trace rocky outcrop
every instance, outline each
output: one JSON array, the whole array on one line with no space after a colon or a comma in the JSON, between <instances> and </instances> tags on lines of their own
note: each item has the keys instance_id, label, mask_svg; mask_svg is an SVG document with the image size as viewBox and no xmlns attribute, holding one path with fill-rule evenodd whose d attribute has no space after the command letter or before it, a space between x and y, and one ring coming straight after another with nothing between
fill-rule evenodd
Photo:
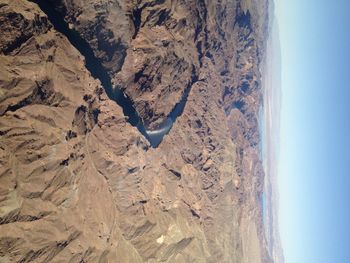
<instances>
[{"instance_id":1,"label":"rocky outcrop","mask_svg":"<svg viewBox=\"0 0 350 263\"><path fill-rule=\"evenodd\" d=\"M264 176L259 153L258 113L262 100L260 64L264 53L267 22L267 1L242 1L230 0L217 2L203 0L179 1L117 1L97 0L82 1L0 0L0 137L0 262L250 262L272 262L266 249L260 200ZM166 131L154 144L150 135L166 126Z\"/></svg>"}]
</instances>

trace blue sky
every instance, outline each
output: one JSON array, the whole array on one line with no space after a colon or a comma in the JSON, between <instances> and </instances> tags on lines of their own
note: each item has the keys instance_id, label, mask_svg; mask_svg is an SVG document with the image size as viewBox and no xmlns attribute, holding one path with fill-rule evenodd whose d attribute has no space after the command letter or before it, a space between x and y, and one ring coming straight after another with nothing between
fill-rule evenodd
<instances>
[{"instance_id":1,"label":"blue sky","mask_svg":"<svg viewBox=\"0 0 350 263\"><path fill-rule=\"evenodd\" d=\"M350 84L350 1L342 0L276 0L276 13L280 31L282 62L282 81L281 148L279 180L280 202L280 227L286 263L350 263Z\"/></svg>"}]
</instances>

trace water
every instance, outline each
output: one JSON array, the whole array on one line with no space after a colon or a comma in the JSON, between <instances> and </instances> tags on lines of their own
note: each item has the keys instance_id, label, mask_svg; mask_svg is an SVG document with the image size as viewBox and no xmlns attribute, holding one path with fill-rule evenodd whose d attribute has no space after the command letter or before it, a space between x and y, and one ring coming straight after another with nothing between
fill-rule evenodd
<instances>
[{"instance_id":1,"label":"water","mask_svg":"<svg viewBox=\"0 0 350 263\"><path fill-rule=\"evenodd\" d=\"M172 127L174 121L169 117L160 125L160 127L155 130L145 130L147 138L150 142L153 148L157 147L160 144L163 138L166 134L168 134Z\"/></svg>"}]
</instances>

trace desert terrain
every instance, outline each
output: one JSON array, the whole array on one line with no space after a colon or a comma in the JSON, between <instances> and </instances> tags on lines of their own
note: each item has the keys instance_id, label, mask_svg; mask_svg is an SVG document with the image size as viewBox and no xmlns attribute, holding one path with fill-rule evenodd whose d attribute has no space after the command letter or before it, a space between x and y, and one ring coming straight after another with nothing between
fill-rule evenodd
<instances>
[{"instance_id":1,"label":"desert terrain","mask_svg":"<svg viewBox=\"0 0 350 263\"><path fill-rule=\"evenodd\" d=\"M264 99L262 69L266 49L269 26L269 0L225 0L219 1L197 0L144 0L140 1L106 0L0 0L0 253L0 262L119 262L123 263L160 262L264 263L276 262L270 252L264 226L261 199L265 184L265 174L260 153L259 110Z\"/></svg>"}]
</instances>

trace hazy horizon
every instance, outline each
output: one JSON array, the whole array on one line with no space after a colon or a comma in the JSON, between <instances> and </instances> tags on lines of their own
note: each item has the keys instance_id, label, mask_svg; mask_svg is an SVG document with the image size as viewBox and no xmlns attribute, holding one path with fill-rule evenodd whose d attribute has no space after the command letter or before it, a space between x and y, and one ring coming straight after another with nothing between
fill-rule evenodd
<instances>
[{"instance_id":1,"label":"hazy horizon","mask_svg":"<svg viewBox=\"0 0 350 263\"><path fill-rule=\"evenodd\" d=\"M264 99L264 125L262 137L263 153L263 162L265 174L264 193L267 200L267 211L265 217L267 222L265 225L265 232L270 253L275 262L283 262L283 252L281 248L278 221L278 167L280 136L280 123L281 101L282 97L281 90L281 59L278 26L274 14L273 4L270 10L271 14L270 18L269 35L267 42L265 67L263 75Z\"/></svg>"}]
</instances>

